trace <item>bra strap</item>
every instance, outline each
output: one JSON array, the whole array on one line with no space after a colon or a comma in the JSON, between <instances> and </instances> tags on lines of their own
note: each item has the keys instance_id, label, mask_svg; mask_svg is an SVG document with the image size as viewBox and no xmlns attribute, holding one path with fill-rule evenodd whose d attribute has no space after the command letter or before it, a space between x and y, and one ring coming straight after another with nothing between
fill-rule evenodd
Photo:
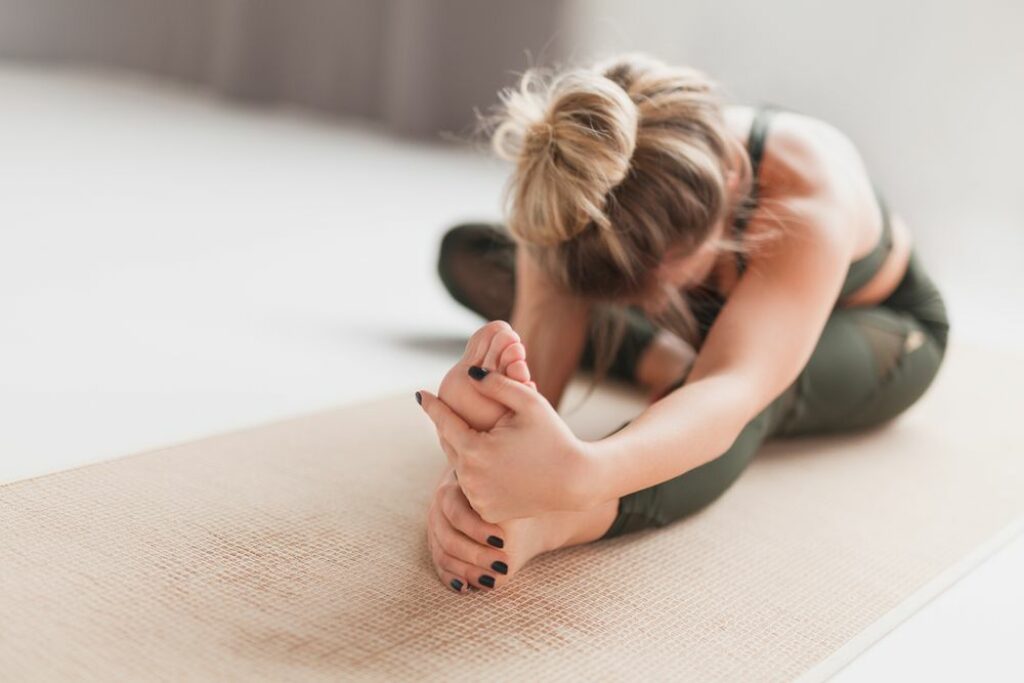
<instances>
[{"instance_id":1,"label":"bra strap","mask_svg":"<svg viewBox=\"0 0 1024 683\"><path fill-rule=\"evenodd\" d=\"M746 201L748 205L733 227L734 237L737 241L742 241L743 234L749 221L750 214L756 208L759 192L759 170L763 158L770 119L775 113L777 109L774 105L765 104L758 107L752 122L747 142L747 151L751 165L751 185L750 192ZM737 252L737 265L739 273L743 274L746 264L745 255L741 252Z\"/></svg>"}]
</instances>

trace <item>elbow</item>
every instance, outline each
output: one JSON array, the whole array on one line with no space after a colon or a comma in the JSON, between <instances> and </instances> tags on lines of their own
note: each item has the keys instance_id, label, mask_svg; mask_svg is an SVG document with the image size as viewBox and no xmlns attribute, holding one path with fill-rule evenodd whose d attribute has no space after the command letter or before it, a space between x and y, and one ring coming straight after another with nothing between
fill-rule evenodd
<instances>
[{"instance_id":1,"label":"elbow","mask_svg":"<svg viewBox=\"0 0 1024 683\"><path fill-rule=\"evenodd\" d=\"M721 437L714 449L716 458L728 451L748 428L759 422L761 415L767 412L772 402L758 388L763 385L744 375L737 374L721 378L725 381L723 389L719 394L723 400L721 413L722 417L720 424L721 428L714 432Z\"/></svg>"}]
</instances>

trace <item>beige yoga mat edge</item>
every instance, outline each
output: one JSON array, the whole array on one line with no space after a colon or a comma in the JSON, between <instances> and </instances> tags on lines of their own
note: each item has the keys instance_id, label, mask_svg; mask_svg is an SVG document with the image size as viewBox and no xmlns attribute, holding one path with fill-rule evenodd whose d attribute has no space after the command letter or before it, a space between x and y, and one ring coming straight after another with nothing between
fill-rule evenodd
<instances>
[{"instance_id":1,"label":"beige yoga mat edge","mask_svg":"<svg viewBox=\"0 0 1024 683\"><path fill-rule=\"evenodd\" d=\"M904 602L850 640L831 655L796 679L793 683L814 683L830 679L883 639L890 633L951 587L1000 551L1024 532L1024 514L980 546L906 598Z\"/></svg>"}]
</instances>

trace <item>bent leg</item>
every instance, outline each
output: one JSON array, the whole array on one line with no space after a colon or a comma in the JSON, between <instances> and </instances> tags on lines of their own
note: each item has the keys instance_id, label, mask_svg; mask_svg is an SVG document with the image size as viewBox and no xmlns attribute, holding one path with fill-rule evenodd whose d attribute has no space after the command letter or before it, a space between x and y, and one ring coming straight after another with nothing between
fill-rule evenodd
<instances>
[{"instance_id":1,"label":"bent leg","mask_svg":"<svg viewBox=\"0 0 1024 683\"><path fill-rule=\"evenodd\" d=\"M791 385L744 427L730 448L718 458L675 478L620 498L618 514L603 539L651 527L659 527L698 511L721 495L738 477L764 441L770 437L828 433L860 429L890 421L919 399L935 379L945 353L949 324L941 296L912 253L910 266L898 289L878 307L837 309L830 317L808 363Z\"/></svg>"},{"instance_id":2,"label":"bent leg","mask_svg":"<svg viewBox=\"0 0 1024 683\"><path fill-rule=\"evenodd\" d=\"M780 436L842 432L875 426L891 420L915 403L933 382L944 358L949 332L949 322L941 295L913 252L907 272L896 291L879 306L841 309L834 311L807 365L797 380L797 401L791 413L777 431Z\"/></svg>"},{"instance_id":3,"label":"bent leg","mask_svg":"<svg viewBox=\"0 0 1024 683\"><path fill-rule=\"evenodd\" d=\"M510 321L515 297L515 258L517 245L505 227L497 223L464 223L449 229L442 239L438 260L438 273L449 294L462 305L486 319ZM629 382L635 382L637 363L643 352L655 338L658 328L637 309L628 308L623 311L626 317L624 337L608 371L609 376ZM594 346L589 336L580 363L582 369L593 369L596 358Z\"/></svg>"}]
</instances>

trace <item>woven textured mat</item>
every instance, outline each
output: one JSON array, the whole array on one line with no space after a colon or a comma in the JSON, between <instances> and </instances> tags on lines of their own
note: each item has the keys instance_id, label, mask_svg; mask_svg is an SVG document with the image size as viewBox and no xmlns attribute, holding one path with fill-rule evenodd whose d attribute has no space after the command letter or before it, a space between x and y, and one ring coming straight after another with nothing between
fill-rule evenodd
<instances>
[{"instance_id":1,"label":"woven textured mat","mask_svg":"<svg viewBox=\"0 0 1024 683\"><path fill-rule=\"evenodd\" d=\"M335 410L5 486L0 493L0 677L9 680L558 680L789 680L802 675L819 678L881 634L883 625L930 586L947 585L971 558L1024 514L1022 358L953 346L934 385L920 402L887 427L850 436L772 441L735 486L704 512L668 527L541 556L502 591L456 595L437 581L429 564L423 522L429 495L444 463L431 426L410 395ZM638 409L637 401L605 390L569 418L582 434L608 433Z\"/></svg>"}]
</instances>

